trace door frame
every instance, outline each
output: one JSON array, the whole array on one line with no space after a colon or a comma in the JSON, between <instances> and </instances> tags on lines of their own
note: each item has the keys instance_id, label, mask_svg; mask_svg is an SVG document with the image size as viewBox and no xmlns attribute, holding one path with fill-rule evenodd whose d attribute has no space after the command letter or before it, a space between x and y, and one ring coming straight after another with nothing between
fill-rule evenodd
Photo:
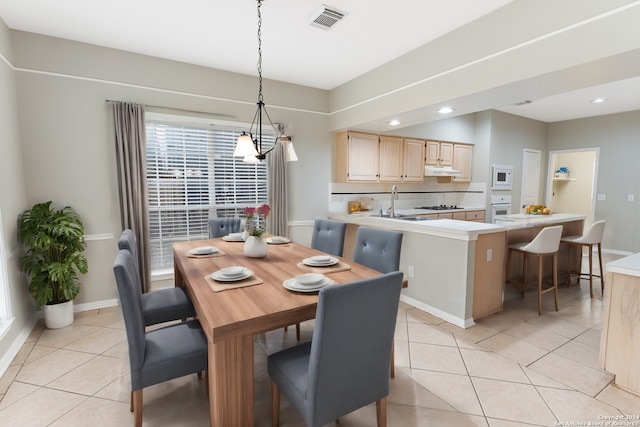
<instances>
[{"instance_id":1,"label":"door frame","mask_svg":"<svg viewBox=\"0 0 640 427\"><path fill-rule=\"evenodd\" d=\"M528 152L533 153L538 155L539 166L538 169L538 174L536 178L537 184L538 200L540 197L540 182L543 168L542 167L542 150L530 148L523 148L522 176L520 194L520 199L518 207L518 213L524 213L524 206L525 204L524 199L525 181L530 179L530 174L525 174L525 162Z\"/></svg>"},{"instance_id":2,"label":"door frame","mask_svg":"<svg viewBox=\"0 0 640 427\"><path fill-rule=\"evenodd\" d=\"M593 224L595 216L597 193L597 182L599 167L599 163L600 147L590 147L588 148L565 149L548 151L547 175L546 184L546 204L549 205L551 201L551 194L553 187L553 182L552 180L554 175L553 166L554 162L553 161L555 155L560 154L586 152L595 152L595 161L592 179L592 194L590 211L585 222L587 224Z\"/></svg>"}]
</instances>

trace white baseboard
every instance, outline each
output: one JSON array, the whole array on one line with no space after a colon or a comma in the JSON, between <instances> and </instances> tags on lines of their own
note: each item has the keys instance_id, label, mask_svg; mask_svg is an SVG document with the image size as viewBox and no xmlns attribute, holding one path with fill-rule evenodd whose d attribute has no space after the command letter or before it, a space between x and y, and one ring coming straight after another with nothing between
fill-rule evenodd
<instances>
[{"instance_id":1,"label":"white baseboard","mask_svg":"<svg viewBox=\"0 0 640 427\"><path fill-rule=\"evenodd\" d=\"M401 295L400 300L406 303L424 311L442 319L461 328L465 329L475 325L475 321L471 318L467 319L459 318L441 310L431 306L413 298L409 297L405 295Z\"/></svg>"},{"instance_id":2,"label":"white baseboard","mask_svg":"<svg viewBox=\"0 0 640 427\"><path fill-rule=\"evenodd\" d=\"M0 377L2 377L13 360L20 350L39 319L38 312L35 312L30 318L23 327L19 334L13 341L5 353L0 358Z\"/></svg>"},{"instance_id":3,"label":"white baseboard","mask_svg":"<svg viewBox=\"0 0 640 427\"><path fill-rule=\"evenodd\" d=\"M33 314L17 336L10 345L8 349L0 358L0 378L4 374L12 361L24 344L29 335L33 329L38 319L43 318L44 314L42 310L39 310L33 313ZM74 312L80 312L93 310L103 308L118 306L118 299L112 299L110 300L106 300L80 304L74 304Z\"/></svg>"},{"instance_id":4,"label":"white baseboard","mask_svg":"<svg viewBox=\"0 0 640 427\"><path fill-rule=\"evenodd\" d=\"M112 299L110 300L106 300L87 303L77 304L74 303L74 312L80 312L93 310L103 308L119 306L118 299Z\"/></svg>"}]
</instances>

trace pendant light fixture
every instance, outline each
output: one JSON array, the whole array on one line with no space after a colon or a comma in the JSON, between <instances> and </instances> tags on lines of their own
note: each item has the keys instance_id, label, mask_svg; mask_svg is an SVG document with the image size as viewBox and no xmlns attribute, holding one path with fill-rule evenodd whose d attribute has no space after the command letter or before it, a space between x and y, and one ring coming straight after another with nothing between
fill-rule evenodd
<instances>
[{"instance_id":1,"label":"pendant light fixture","mask_svg":"<svg viewBox=\"0 0 640 427\"><path fill-rule=\"evenodd\" d=\"M275 148L275 144L279 142L285 144L287 161L298 161L290 138L283 135L283 125L280 125L280 129L276 129L267 112L266 107L263 101L262 86L262 60L261 37L262 17L261 12L262 0L257 0L258 28L257 34L258 42L258 60L257 65L259 81L259 87L257 109L248 133L243 131L236 141L236 147L234 152L234 156L243 157L243 161L253 163L262 161L266 158L266 154ZM267 141L263 132L263 119L265 118L276 133L276 138L274 142ZM265 120L264 125L268 124Z\"/></svg>"}]
</instances>

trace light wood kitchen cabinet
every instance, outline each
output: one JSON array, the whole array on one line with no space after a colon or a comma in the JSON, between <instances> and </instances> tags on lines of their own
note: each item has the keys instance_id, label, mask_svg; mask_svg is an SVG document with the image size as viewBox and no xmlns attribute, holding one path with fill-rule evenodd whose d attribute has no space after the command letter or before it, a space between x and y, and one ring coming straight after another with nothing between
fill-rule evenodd
<instances>
[{"instance_id":1,"label":"light wood kitchen cabinet","mask_svg":"<svg viewBox=\"0 0 640 427\"><path fill-rule=\"evenodd\" d=\"M424 178L424 140L412 139L394 136L388 136L346 131L336 134L335 182L422 182Z\"/></svg>"},{"instance_id":2,"label":"light wood kitchen cabinet","mask_svg":"<svg viewBox=\"0 0 640 427\"><path fill-rule=\"evenodd\" d=\"M614 380L616 386L635 394L640 394L640 373L637 363L640 357L640 331L637 320L640 315L640 254L636 254L613 261L607 265L608 272L604 283L603 310L603 324L600 348L600 368L615 375Z\"/></svg>"},{"instance_id":3,"label":"light wood kitchen cabinet","mask_svg":"<svg viewBox=\"0 0 640 427\"><path fill-rule=\"evenodd\" d=\"M466 221L485 222L485 211L481 210L477 211L469 211L465 212L465 219Z\"/></svg>"},{"instance_id":4,"label":"light wood kitchen cabinet","mask_svg":"<svg viewBox=\"0 0 640 427\"><path fill-rule=\"evenodd\" d=\"M430 141L426 141L426 149L425 164L435 166L452 166L454 153L454 144L448 142Z\"/></svg>"},{"instance_id":5,"label":"light wood kitchen cabinet","mask_svg":"<svg viewBox=\"0 0 640 427\"><path fill-rule=\"evenodd\" d=\"M383 136L379 137L380 150L379 157L380 161L379 174L379 180L386 182L402 182L404 161L404 155L403 138L399 137Z\"/></svg>"},{"instance_id":6,"label":"light wood kitchen cabinet","mask_svg":"<svg viewBox=\"0 0 640 427\"><path fill-rule=\"evenodd\" d=\"M353 132L341 132L336 135L336 141L335 174L337 182L357 181L372 182L377 182L379 179L379 158L380 152L378 135Z\"/></svg>"},{"instance_id":7,"label":"light wood kitchen cabinet","mask_svg":"<svg viewBox=\"0 0 640 427\"><path fill-rule=\"evenodd\" d=\"M415 216L436 218L451 219L465 221L484 222L485 215L485 211L481 210L476 211L467 211L449 212L426 214L418 214Z\"/></svg>"},{"instance_id":8,"label":"light wood kitchen cabinet","mask_svg":"<svg viewBox=\"0 0 640 427\"><path fill-rule=\"evenodd\" d=\"M473 319L475 320L503 310L503 295L504 273L502 260L505 258L507 247L507 232L500 232L479 235L475 245L474 264L473 306L472 311ZM491 257L486 256L489 250L491 250Z\"/></svg>"},{"instance_id":9,"label":"light wood kitchen cabinet","mask_svg":"<svg viewBox=\"0 0 640 427\"><path fill-rule=\"evenodd\" d=\"M452 165L453 169L461 172L462 175L452 178L452 182L458 183L467 182L471 182L472 160L472 156L473 146L464 144L453 144L453 161Z\"/></svg>"},{"instance_id":10,"label":"light wood kitchen cabinet","mask_svg":"<svg viewBox=\"0 0 640 427\"><path fill-rule=\"evenodd\" d=\"M404 156L403 173L402 180L405 182L420 182L424 181L424 169L425 143L423 140L411 139L405 138L403 141Z\"/></svg>"}]
</instances>

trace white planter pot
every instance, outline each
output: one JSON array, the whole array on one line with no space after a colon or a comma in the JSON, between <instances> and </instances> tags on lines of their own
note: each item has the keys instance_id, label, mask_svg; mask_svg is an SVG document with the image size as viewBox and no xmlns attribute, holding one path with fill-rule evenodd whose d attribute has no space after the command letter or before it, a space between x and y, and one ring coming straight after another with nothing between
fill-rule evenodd
<instances>
[{"instance_id":1,"label":"white planter pot","mask_svg":"<svg viewBox=\"0 0 640 427\"><path fill-rule=\"evenodd\" d=\"M45 324L48 329L55 329L62 328L72 324L74 320L73 301L69 301L64 303L43 306L43 309L45 317Z\"/></svg>"},{"instance_id":2,"label":"white planter pot","mask_svg":"<svg viewBox=\"0 0 640 427\"><path fill-rule=\"evenodd\" d=\"M244 247L244 254L249 257L254 258L259 258L267 256L268 246L265 238L258 238L254 236L248 236L245 242Z\"/></svg>"}]
</instances>

